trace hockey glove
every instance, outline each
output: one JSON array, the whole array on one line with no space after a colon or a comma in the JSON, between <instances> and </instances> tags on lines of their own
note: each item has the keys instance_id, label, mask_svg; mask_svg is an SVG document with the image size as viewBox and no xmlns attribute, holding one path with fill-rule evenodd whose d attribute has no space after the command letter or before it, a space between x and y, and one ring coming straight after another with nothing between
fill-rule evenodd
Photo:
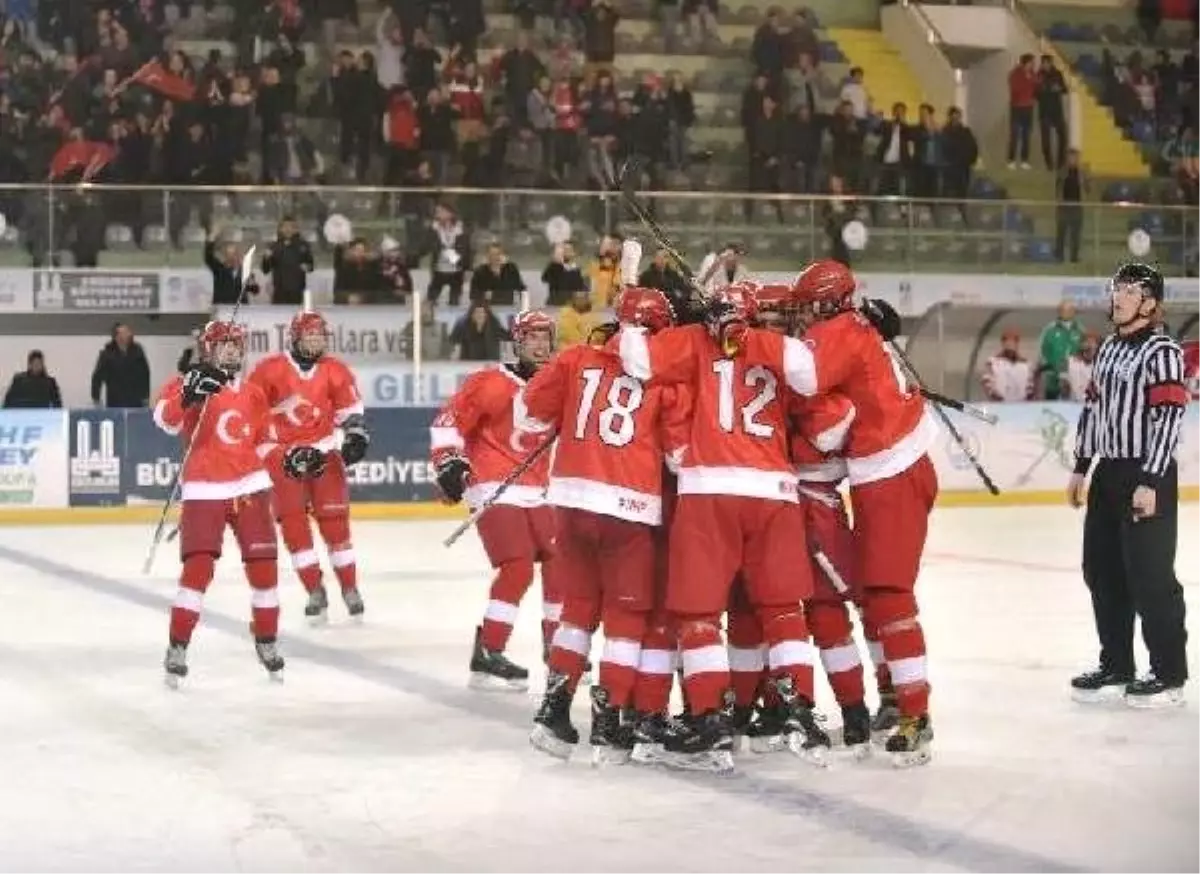
<instances>
[{"instance_id":1,"label":"hockey glove","mask_svg":"<svg viewBox=\"0 0 1200 874\"><path fill-rule=\"evenodd\" d=\"M720 297L713 300L708 307L705 314L705 323L710 335L724 351L726 355L732 357L741 349L748 327L746 316L733 301Z\"/></svg>"},{"instance_id":2,"label":"hockey glove","mask_svg":"<svg viewBox=\"0 0 1200 874\"><path fill-rule=\"evenodd\" d=\"M340 452L342 458L346 465L353 465L363 460L370 442L370 434L362 415L350 415L342 425L344 436Z\"/></svg>"},{"instance_id":3,"label":"hockey glove","mask_svg":"<svg viewBox=\"0 0 1200 874\"><path fill-rule=\"evenodd\" d=\"M200 362L192 365L184 375L182 390L183 407L188 407L201 402L218 392L229 379L228 374L211 364L204 362Z\"/></svg>"},{"instance_id":4,"label":"hockey glove","mask_svg":"<svg viewBox=\"0 0 1200 874\"><path fill-rule=\"evenodd\" d=\"M436 464L436 482L446 501L452 504L457 504L462 500L471 471L470 463L463 457L458 455L450 455Z\"/></svg>"},{"instance_id":5,"label":"hockey glove","mask_svg":"<svg viewBox=\"0 0 1200 874\"><path fill-rule=\"evenodd\" d=\"M324 452L312 446L296 446L286 451L283 460L283 470L288 477L297 480L310 480L318 478L324 471L327 463Z\"/></svg>"},{"instance_id":6,"label":"hockey glove","mask_svg":"<svg viewBox=\"0 0 1200 874\"><path fill-rule=\"evenodd\" d=\"M885 341L891 341L902 332L901 318L895 309L888 303L881 299L868 299L863 300L861 312L880 334Z\"/></svg>"}]
</instances>

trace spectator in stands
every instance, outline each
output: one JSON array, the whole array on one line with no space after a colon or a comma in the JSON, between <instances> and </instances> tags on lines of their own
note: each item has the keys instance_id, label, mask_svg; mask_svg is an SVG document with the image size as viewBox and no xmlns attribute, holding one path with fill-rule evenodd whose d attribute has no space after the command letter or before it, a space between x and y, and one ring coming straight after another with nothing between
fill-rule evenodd
<instances>
[{"instance_id":1,"label":"spectator in stands","mask_svg":"<svg viewBox=\"0 0 1200 874\"><path fill-rule=\"evenodd\" d=\"M466 314L457 321L450 334L449 340L451 347L450 358L454 360L469 361L494 361L500 358L502 343L510 339L509 335L485 301L473 301Z\"/></svg>"},{"instance_id":2,"label":"spectator in stands","mask_svg":"<svg viewBox=\"0 0 1200 874\"><path fill-rule=\"evenodd\" d=\"M698 270L698 284L709 294L735 283L750 279L750 274L743 261L744 249L738 242L728 242L718 251L710 252L703 260Z\"/></svg>"},{"instance_id":3,"label":"spectator in stands","mask_svg":"<svg viewBox=\"0 0 1200 874\"><path fill-rule=\"evenodd\" d=\"M718 22L718 15L719 7L718 0L682 0L682 13L693 41L699 44L719 39Z\"/></svg>"},{"instance_id":4,"label":"spectator in stands","mask_svg":"<svg viewBox=\"0 0 1200 874\"><path fill-rule=\"evenodd\" d=\"M213 279L213 292L212 301L214 306L236 304L243 294L240 279L240 262L242 254L237 243L230 240L222 240L222 226L213 224L208 232L203 253L203 261L210 271ZM258 294L259 288L255 282L247 285L246 291L251 294Z\"/></svg>"},{"instance_id":5,"label":"spectator in stands","mask_svg":"<svg viewBox=\"0 0 1200 874\"><path fill-rule=\"evenodd\" d=\"M769 94L763 97L761 114L754 120L750 141L753 145L749 153L748 179L750 191L758 193L779 193L782 189L782 171L787 152L787 125L776 100ZM754 200L746 199L743 203L745 218L748 223L753 217ZM774 206L782 223L782 203L775 201Z\"/></svg>"},{"instance_id":6,"label":"spectator in stands","mask_svg":"<svg viewBox=\"0 0 1200 874\"><path fill-rule=\"evenodd\" d=\"M456 47L447 63L448 92L449 104L455 119L455 132L456 146L465 164L478 160L482 141L486 139L488 131L486 120L485 85L474 61L461 54Z\"/></svg>"},{"instance_id":7,"label":"spectator in stands","mask_svg":"<svg viewBox=\"0 0 1200 874\"><path fill-rule=\"evenodd\" d=\"M1043 329L1039 342L1039 352L1040 358L1038 370L1041 381L1043 397L1047 400L1058 400L1065 394L1065 388L1061 385L1062 377L1068 373L1068 360L1079 351L1084 335L1082 325L1077 321L1075 304L1067 299L1059 304L1057 318Z\"/></svg>"},{"instance_id":8,"label":"spectator in stands","mask_svg":"<svg viewBox=\"0 0 1200 874\"><path fill-rule=\"evenodd\" d=\"M843 232L846 225L857 217L856 205L853 200L847 197L844 180L838 176L829 176L829 199L823 202L822 207L824 229L828 240L830 257L848 267L852 266L850 252L843 238Z\"/></svg>"},{"instance_id":9,"label":"spectator in stands","mask_svg":"<svg viewBox=\"0 0 1200 874\"><path fill-rule=\"evenodd\" d=\"M676 171L685 169L689 161L690 153L688 134L697 121L694 97L681 73L677 72L672 74L667 96L670 113L669 142L668 154L670 167Z\"/></svg>"},{"instance_id":10,"label":"spectator in stands","mask_svg":"<svg viewBox=\"0 0 1200 874\"><path fill-rule=\"evenodd\" d=\"M870 114L871 107L868 93L864 84L864 73L861 67L853 67L849 72L849 76L843 84L839 93L839 101L845 101L851 104L853 116L860 122L866 122Z\"/></svg>"},{"instance_id":11,"label":"spectator in stands","mask_svg":"<svg viewBox=\"0 0 1200 874\"><path fill-rule=\"evenodd\" d=\"M1033 121L1033 113L1037 95L1038 81L1033 54L1023 54L1009 75L1009 104L1010 110L1008 152L1008 169L1015 169L1019 163L1021 169L1029 169L1030 143Z\"/></svg>"},{"instance_id":12,"label":"spectator in stands","mask_svg":"<svg viewBox=\"0 0 1200 874\"><path fill-rule=\"evenodd\" d=\"M373 61L368 62L366 53L357 59L349 50L343 50L334 64L329 83L332 105L339 122L340 160L344 171L355 180L362 182L367 179L372 151L377 138L383 98Z\"/></svg>"},{"instance_id":13,"label":"spectator in stands","mask_svg":"<svg viewBox=\"0 0 1200 874\"><path fill-rule=\"evenodd\" d=\"M858 192L863 190L865 151L865 126L854 117L852 104L848 101L842 101L829 123L832 161L831 172L843 179L848 190Z\"/></svg>"},{"instance_id":14,"label":"spectator in stands","mask_svg":"<svg viewBox=\"0 0 1200 874\"><path fill-rule=\"evenodd\" d=\"M666 250L659 249L655 253L650 263L638 278L639 285L664 291L673 301L681 297L686 298L690 292L690 286L670 258Z\"/></svg>"},{"instance_id":15,"label":"spectator in stands","mask_svg":"<svg viewBox=\"0 0 1200 874\"><path fill-rule=\"evenodd\" d=\"M911 191L916 198L936 198L940 196L941 180L941 172L944 165L944 145L941 131L938 127L934 108L928 104L922 104L919 108L919 122L913 131L913 158L911 170Z\"/></svg>"},{"instance_id":16,"label":"spectator in stands","mask_svg":"<svg viewBox=\"0 0 1200 874\"><path fill-rule=\"evenodd\" d=\"M568 241L555 245L552 258L543 271L541 278L547 290L546 305L551 307L562 306L578 291L588 291L588 285L577 259L574 242Z\"/></svg>"},{"instance_id":17,"label":"spectator in stands","mask_svg":"<svg viewBox=\"0 0 1200 874\"><path fill-rule=\"evenodd\" d=\"M1058 69L1052 56L1043 54L1037 79L1036 102L1042 153L1047 169L1057 172L1065 163L1068 143L1066 115L1067 86L1062 71Z\"/></svg>"},{"instance_id":18,"label":"spectator in stands","mask_svg":"<svg viewBox=\"0 0 1200 874\"><path fill-rule=\"evenodd\" d=\"M112 331L112 338L99 353L91 378L91 398L94 405L100 406L102 395L104 406L110 409L119 408L138 408L147 406L150 393L150 370L143 348L136 342L132 329L126 324L117 322Z\"/></svg>"},{"instance_id":19,"label":"spectator in stands","mask_svg":"<svg viewBox=\"0 0 1200 874\"><path fill-rule=\"evenodd\" d=\"M272 277L272 304L298 306L302 304L307 286L307 276L314 270L314 259L310 244L299 234L298 225L293 217L285 216L279 225L276 240L269 245L262 262L263 273Z\"/></svg>"},{"instance_id":20,"label":"spectator in stands","mask_svg":"<svg viewBox=\"0 0 1200 874\"><path fill-rule=\"evenodd\" d=\"M66 195L65 226L66 236L70 238L70 247L76 268L97 268L100 252L105 248L106 218L102 202L93 190L84 189L78 192ZM176 195L180 199L184 199L182 195Z\"/></svg>"},{"instance_id":21,"label":"spectator in stands","mask_svg":"<svg viewBox=\"0 0 1200 874\"><path fill-rule=\"evenodd\" d=\"M448 289L448 298L450 306L457 306L460 302L466 271L470 263L472 250L468 231L453 209L448 204L440 203L434 209L433 218L429 225L421 251L422 255L430 257L431 277L427 292L429 303L436 303L443 288Z\"/></svg>"},{"instance_id":22,"label":"spectator in stands","mask_svg":"<svg viewBox=\"0 0 1200 874\"><path fill-rule=\"evenodd\" d=\"M947 119L942 131L944 157L943 180L943 194L946 198L965 201L969 195L973 169L979 157L978 143L972 130L963 123L962 111L957 107L950 107L947 113Z\"/></svg>"},{"instance_id":23,"label":"spectator in stands","mask_svg":"<svg viewBox=\"0 0 1200 874\"><path fill-rule=\"evenodd\" d=\"M449 177L451 165L455 155L456 141L454 128L455 118L453 110L445 100L442 91L435 86L428 91L426 101L418 110L419 135L423 160L429 161L434 177L435 185L445 185Z\"/></svg>"},{"instance_id":24,"label":"spectator in stands","mask_svg":"<svg viewBox=\"0 0 1200 874\"><path fill-rule=\"evenodd\" d=\"M383 280L383 292L380 303L397 303L403 305L407 303L415 288L412 276L408 266L406 254L395 240L389 236L385 236L380 244L380 268Z\"/></svg>"},{"instance_id":25,"label":"spectator in stands","mask_svg":"<svg viewBox=\"0 0 1200 874\"><path fill-rule=\"evenodd\" d=\"M1017 402L1029 400L1033 397L1034 385L1032 368L1027 360L1021 355L1019 348L1020 335L1014 328L1004 329L1001 340L1001 350L986 361L981 376L981 382L988 399L997 402Z\"/></svg>"},{"instance_id":26,"label":"spectator in stands","mask_svg":"<svg viewBox=\"0 0 1200 874\"><path fill-rule=\"evenodd\" d=\"M423 100L439 83L439 71L443 60L440 52L433 46L424 27L417 27L412 32L412 38L404 56L405 80L412 93Z\"/></svg>"},{"instance_id":27,"label":"spectator in stands","mask_svg":"<svg viewBox=\"0 0 1200 874\"><path fill-rule=\"evenodd\" d=\"M269 168L269 176L276 184L300 186L318 184L325 171L324 158L309 137L300 129L294 116L289 114L282 117L280 130L269 139L263 159L264 166Z\"/></svg>"},{"instance_id":28,"label":"spectator in stands","mask_svg":"<svg viewBox=\"0 0 1200 874\"><path fill-rule=\"evenodd\" d=\"M390 10L385 10L377 19L375 35L376 76L379 84L385 91L389 91L397 86L405 83L404 56L405 49L402 29L397 16Z\"/></svg>"},{"instance_id":29,"label":"spectator in stands","mask_svg":"<svg viewBox=\"0 0 1200 874\"><path fill-rule=\"evenodd\" d=\"M1090 331L1083 334L1078 350L1068 360L1067 370L1060 386L1060 399L1081 403L1086 400L1087 390L1091 382L1094 360L1099 344L1099 338L1096 333Z\"/></svg>"},{"instance_id":30,"label":"spectator in stands","mask_svg":"<svg viewBox=\"0 0 1200 874\"><path fill-rule=\"evenodd\" d=\"M334 303L360 305L376 302L384 290L383 277L379 258L368 251L366 241L361 238L356 238L346 245L335 245L333 255L334 276L333 285Z\"/></svg>"},{"instance_id":31,"label":"spectator in stands","mask_svg":"<svg viewBox=\"0 0 1200 874\"><path fill-rule=\"evenodd\" d=\"M500 243L492 243L487 246L485 261L475 269L470 280L469 297L472 303L483 302L492 305L511 306L518 302L521 295L527 290L517 266L509 261Z\"/></svg>"},{"instance_id":32,"label":"spectator in stands","mask_svg":"<svg viewBox=\"0 0 1200 874\"><path fill-rule=\"evenodd\" d=\"M753 134L755 125L762 114L763 102L768 95L778 95L777 91L771 89L769 80L766 74L759 72L753 77L743 92L742 96L740 114L740 121L743 132L743 136L748 152L752 152L754 148Z\"/></svg>"},{"instance_id":33,"label":"spectator in stands","mask_svg":"<svg viewBox=\"0 0 1200 874\"><path fill-rule=\"evenodd\" d=\"M584 27L583 49L586 65L593 70L612 70L616 52L616 28L619 21L619 16L613 7L611 0L592 0L591 6L583 17Z\"/></svg>"},{"instance_id":34,"label":"spectator in stands","mask_svg":"<svg viewBox=\"0 0 1200 874\"><path fill-rule=\"evenodd\" d=\"M547 72L545 66L531 47L529 35L526 31L518 31L516 35L516 45L502 55L497 65L502 81L508 113L515 120L525 119L526 98L535 85Z\"/></svg>"},{"instance_id":35,"label":"spectator in stands","mask_svg":"<svg viewBox=\"0 0 1200 874\"><path fill-rule=\"evenodd\" d=\"M388 98L387 111L385 118L385 140L387 155L384 181L385 185L399 187L405 185L409 176L420 163L420 128L416 106L411 93L404 85L392 87Z\"/></svg>"},{"instance_id":36,"label":"spectator in stands","mask_svg":"<svg viewBox=\"0 0 1200 874\"><path fill-rule=\"evenodd\" d=\"M775 89L782 89L785 70L794 63L799 50L793 31L780 8L773 6L768 9L765 21L756 29L751 44L750 59L756 74L765 76Z\"/></svg>"},{"instance_id":37,"label":"spectator in stands","mask_svg":"<svg viewBox=\"0 0 1200 874\"><path fill-rule=\"evenodd\" d=\"M565 78L554 83L552 90L552 101L555 114L554 130L551 151L552 173L560 183L569 187L579 167L580 150L579 146L582 124L578 101L574 86Z\"/></svg>"},{"instance_id":38,"label":"spectator in stands","mask_svg":"<svg viewBox=\"0 0 1200 874\"><path fill-rule=\"evenodd\" d=\"M807 106L813 115L821 113L825 95L833 89L832 85L816 64L815 55L803 51L798 55L797 63L785 72L786 101L785 106L788 112L793 111L801 106Z\"/></svg>"},{"instance_id":39,"label":"spectator in stands","mask_svg":"<svg viewBox=\"0 0 1200 874\"><path fill-rule=\"evenodd\" d=\"M4 409L62 408L61 394L57 382L46 370L43 353L38 350L31 350L27 357L27 367L25 371L15 374L5 395L3 405Z\"/></svg>"},{"instance_id":40,"label":"spectator in stands","mask_svg":"<svg viewBox=\"0 0 1200 874\"><path fill-rule=\"evenodd\" d=\"M530 91L526 101L526 115L529 125L540 140L544 165L541 169L550 174L554 174L554 163L555 127L557 115L554 105L553 86L549 76L544 76L539 79L536 87Z\"/></svg>"},{"instance_id":41,"label":"spectator in stands","mask_svg":"<svg viewBox=\"0 0 1200 874\"><path fill-rule=\"evenodd\" d=\"M573 293L567 305L560 307L556 332L557 348L561 350L588 341L596 327L602 322L602 318L594 308L592 295L585 289Z\"/></svg>"},{"instance_id":42,"label":"spectator in stands","mask_svg":"<svg viewBox=\"0 0 1200 874\"><path fill-rule=\"evenodd\" d=\"M1056 235L1055 254L1059 261L1065 262L1069 256L1071 262L1078 263L1080 259L1081 236L1083 220L1083 200L1090 187L1088 179L1081 165L1079 150L1068 150L1065 163L1056 176L1056 199L1058 203L1056 214Z\"/></svg>"},{"instance_id":43,"label":"spectator in stands","mask_svg":"<svg viewBox=\"0 0 1200 874\"><path fill-rule=\"evenodd\" d=\"M590 289L592 304L597 311L611 307L621 287L620 280L619 263L623 239L615 235L606 235L601 239L597 253L597 257L589 269L587 278Z\"/></svg>"},{"instance_id":44,"label":"spectator in stands","mask_svg":"<svg viewBox=\"0 0 1200 874\"><path fill-rule=\"evenodd\" d=\"M425 361L445 360L447 356L447 334L445 325L437 318L435 305L431 300L420 307L420 360ZM414 321L410 320L405 326L402 332L401 341L405 357L409 360L413 360L417 357L415 327Z\"/></svg>"},{"instance_id":45,"label":"spectator in stands","mask_svg":"<svg viewBox=\"0 0 1200 874\"><path fill-rule=\"evenodd\" d=\"M903 196L913 160L913 145L914 131L907 121L907 106L902 102L898 102L893 105L891 118L881 124L875 157L879 170L877 193L881 196Z\"/></svg>"}]
</instances>

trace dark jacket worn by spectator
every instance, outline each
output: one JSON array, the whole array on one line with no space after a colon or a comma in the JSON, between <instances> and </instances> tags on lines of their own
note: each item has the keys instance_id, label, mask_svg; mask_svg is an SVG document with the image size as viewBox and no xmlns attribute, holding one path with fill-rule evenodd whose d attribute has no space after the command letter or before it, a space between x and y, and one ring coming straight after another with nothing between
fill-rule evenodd
<instances>
[{"instance_id":1,"label":"dark jacket worn by spectator","mask_svg":"<svg viewBox=\"0 0 1200 874\"><path fill-rule=\"evenodd\" d=\"M262 266L263 272L271 276L273 284L272 304L301 305L307 285L307 276L314 268L313 254L310 246L292 227L282 230L278 238L270 246L263 258Z\"/></svg>"},{"instance_id":2,"label":"dark jacket worn by spectator","mask_svg":"<svg viewBox=\"0 0 1200 874\"><path fill-rule=\"evenodd\" d=\"M148 362L143 349L137 342L131 339L124 345L114 338L100 352L91 378L91 399L97 406L101 401L102 389L106 408L137 408L147 406L150 394L150 374Z\"/></svg>"},{"instance_id":3,"label":"dark jacket worn by spectator","mask_svg":"<svg viewBox=\"0 0 1200 874\"><path fill-rule=\"evenodd\" d=\"M593 64L611 65L615 59L616 47L615 31L620 18L607 0L596 0L584 16L584 36L583 45L586 62Z\"/></svg>"},{"instance_id":4,"label":"dark jacket worn by spectator","mask_svg":"<svg viewBox=\"0 0 1200 874\"><path fill-rule=\"evenodd\" d=\"M14 375L4 398L3 408L10 409L62 408L61 394L56 380L46 372L42 353L35 350L29 354L27 370Z\"/></svg>"},{"instance_id":5,"label":"dark jacket worn by spectator","mask_svg":"<svg viewBox=\"0 0 1200 874\"><path fill-rule=\"evenodd\" d=\"M205 243L203 255L204 262L212 274L213 280L213 305L235 305L242 296L240 266L236 257L236 251L230 243L219 244L215 239L210 239ZM257 293L257 286L249 286L247 290L251 293Z\"/></svg>"},{"instance_id":6,"label":"dark jacket worn by spectator","mask_svg":"<svg viewBox=\"0 0 1200 874\"><path fill-rule=\"evenodd\" d=\"M449 338L455 359L465 361L494 361L500 359L501 343L511 338L492 311L486 305L476 304L453 327Z\"/></svg>"},{"instance_id":7,"label":"dark jacket worn by spectator","mask_svg":"<svg viewBox=\"0 0 1200 874\"><path fill-rule=\"evenodd\" d=\"M518 296L527 289L516 265L508 261L504 261L498 265L487 263L479 265L473 272L469 287L469 297L472 302L485 301L496 306L510 306L515 304Z\"/></svg>"},{"instance_id":8,"label":"dark jacket worn by spectator","mask_svg":"<svg viewBox=\"0 0 1200 874\"><path fill-rule=\"evenodd\" d=\"M335 304L366 304L376 302L385 292L384 279L379 258L368 253L365 243L360 240L354 240L347 246L336 246L334 250L334 284L333 291Z\"/></svg>"}]
</instances>

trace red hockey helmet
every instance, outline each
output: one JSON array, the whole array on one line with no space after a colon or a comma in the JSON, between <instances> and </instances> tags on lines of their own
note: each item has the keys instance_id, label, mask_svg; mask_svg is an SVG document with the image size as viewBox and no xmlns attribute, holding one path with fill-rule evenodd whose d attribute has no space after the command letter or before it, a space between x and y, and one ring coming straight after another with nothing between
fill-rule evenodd
<instances>
[{"instance_id":1,"label":"red hockey helmet","mask_svg":"<svg viewBox=\"0 0 1200 874\"><path fill-rule=\"evenodd\" d=\"M857 289L857 281L850 269L839 262L829 259L814 261L802 270L795 279L792 288L798 306L810 310L817 316L823 317L854 309L854 296Z\"/></svg>"},{"instance_id":2,"label":"red hockey helmet","mask_svg":"<svg viewBox=\"0 0 1200 874\"><path fill-rule=\"evenodd\" d=\"M316 361L324 354L328 346L330 330L326 319L318 312L305 310L298 313L292 318L289 328L289 334L292 352L299 361Z\"/></svg>"},{"instance_id":3,"label":"red hockey helmet","mask_svg":"<svg viewBox=\"0 0 1200 874\"><path fill-rule=\"evenodd\" d=\"M792 286L785 284L764 284L758 286L755 292L757 315L754 322L755 326L783 333L789 333L793 325L797 309L796 298Z\"/></svg>"},{"instance_id":4,"label":"red hockey helmet","mask_svg":"<svg viewBox=\"0 0 1200 874\"><path fill-rule=\"evenodd\" d=\"M517 314L513 319L511 327L511 334L518 359L537 365L544 363L550 358L554 348L555 326L553 319L544 312L537 310L526 310Z\"/></svg>"},{"instance_id":5,"label":"red hockey helmet","mask_svg":"<svg viewBox=\"0 0 1200 874\"><path fill-rule=\"evenodd\" d=\"M654 333L675 323L675 316L672 304L666 294L659 289L631 286L625 288L619 295L614 308L619 324L645 327L649 333Z\"/></svg>"},{"instance_id":6,"label":"red hockey helmet","mask_svg":"<svg viewBox=\"0 0 1200 874\"><path fill-rule=\"evenodd\" d=\"M245 331L241 325L227 321L211 321L206 324L201 333L200 340L201 353L204 360L225 371L236 372L241 369L245 357L246 345Z\"/></svg>"},{"instance_id":7,"label":"red hockey helmet","mask_svg":"<svg viewBox=\"0 0 1200 874\"><path fill-rule=\"evenodd\" d=\"M749 280L743 280L731 284L717 291L713 296L714 300L722 303L731 308L735 317L748 324L754 324L757 318L758 310L758 292L761 287L760 283Z\"/></svg>"}]
</instances>

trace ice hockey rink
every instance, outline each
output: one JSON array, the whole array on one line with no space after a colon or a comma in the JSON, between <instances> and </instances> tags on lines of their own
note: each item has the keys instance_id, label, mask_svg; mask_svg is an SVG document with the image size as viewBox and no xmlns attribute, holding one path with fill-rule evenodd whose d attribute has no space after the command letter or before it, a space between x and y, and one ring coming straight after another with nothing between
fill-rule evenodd
<instances>
[{"instance_id":1,"label":"ice hockey rink","mask_svg":"<svg viewBox=\"0 0 1200 874\"><path fill-rule=\"evenodd\" d=\"M164 687L160 666L177 563L166 546L152 578L139 575L150 532L143 526L0 529L0 870L184 871L595 871L981 870L985 871L1198 870L1200 727L1194 683L1186 709L1166 713L1084 708L1069 701L1067 679L1095 659L1088 600L1078 570L1081 516L1061 507L938 510L921 585L934 688L935 759L928 767L896 772L880 758L818 771L787 755L739 758L739 773L724 778L635 768L592 769L584 747L567 766L537 755L526 742L535 701L525 694L479 696L464 687L472 628L484 603L489 573L473 535L449 551L439 544L454 522L365 522L355 527L368 622L353 627L336 608L328 628L306 627L300 586L283 572L286 682L272 685L255 661L247 629L248 592L235 559L222 563L191 652L192 676L178 693ZM1194 610L1200 609L1196 506L1183 508L1178 571ZM518 662L538 662L540 605L530 596L511 651ZM577 725L587 731L586 694L576 704Z\"/></svg>"}]
</instances>

